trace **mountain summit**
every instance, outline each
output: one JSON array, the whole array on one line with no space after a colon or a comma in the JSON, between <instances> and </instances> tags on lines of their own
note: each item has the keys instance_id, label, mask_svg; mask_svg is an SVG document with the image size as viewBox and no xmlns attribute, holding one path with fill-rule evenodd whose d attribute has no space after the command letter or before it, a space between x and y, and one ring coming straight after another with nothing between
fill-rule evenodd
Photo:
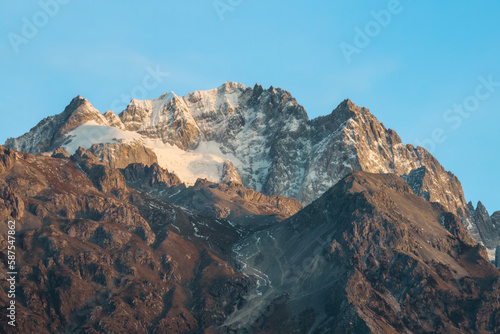
<instances>
[{"instance_id":1,"label":"mountain summit","mask_svg":"<svg viewBox=\"0 0 500 334\"><path fill-rule=\"evenodd\" d=\"M258 85L251 88L238 83L227 82L215 89L195 92L180 97L171 92L151 100L132 100L125 110L117 115L110 111L102 115L86 100L76 96L61 114L47 118L21 137L7 140L6 147L35 154L50 153L62 146L71 154L81 146L96 155L100 160L113 167L124 168L131 163L157 164L178 176L186 185L194 185L198 178L204 178L212 182L235 181L269 196L278 195L294 198L308 205L344 177L356 171L376 173L394 173L403 177L416 194L430 201L440 203L451 212L459 216L473 237L493 249L500 238L500 232L486 233L492 226L491 220L476 222L485 215L475 215L467 204L460 182L452 173L446 171L425 148L404 144L394 130L385 128L367 108L358 107L348 99L344 100L330 114L310 120L305 110L287 91L272 87L265 89ZM230 162L234 168L231 179L227 179L223 172Z\"/></svg>"}]
</instances>

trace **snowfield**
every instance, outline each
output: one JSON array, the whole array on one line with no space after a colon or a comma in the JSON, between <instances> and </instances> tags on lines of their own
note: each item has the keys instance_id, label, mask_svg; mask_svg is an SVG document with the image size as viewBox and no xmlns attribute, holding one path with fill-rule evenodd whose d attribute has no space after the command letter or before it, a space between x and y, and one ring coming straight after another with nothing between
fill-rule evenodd
<instances>
[{"instance_id":1,"label":"snowfield","mask_svg":"<svg viewBox=\"0 0 500 334\"><path fill-rule=\"evenodd\" d=\"M219 182L222 178L222 170L224 162L230 160L238 168L243 164L232 154L223 154L216 142L202 142L195 151L186 151L168 143L163 143L162 139L152 139L131 131L122 130L114 127L99 125L92 121L82 125L68 133L68 139L62 147L66 149L70 154L74 154L79 147L86 149L90 149L92 145L96 144L117 143L136 143L151 149L156 155L158 159L158 164L169 171L174 173L187 185L194 185L198 178L204 178L214 182Z\"/></svg>"}]
</instances>

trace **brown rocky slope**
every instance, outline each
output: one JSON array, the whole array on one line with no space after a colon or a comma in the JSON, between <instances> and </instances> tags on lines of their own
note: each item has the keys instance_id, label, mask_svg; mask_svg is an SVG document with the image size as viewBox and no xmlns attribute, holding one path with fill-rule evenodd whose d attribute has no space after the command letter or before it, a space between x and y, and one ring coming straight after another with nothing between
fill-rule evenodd
<instances>
[{"instance_id":1,"label":"brown rocky slope","mask_svg":"<svg viewBox=\"0 0 500 334\"><path fill-rule=\"evenodd\" d=\"M96 162L94 156L82 149L69 159L57 159L16 152L0 146L0 221L15 219L16 225L18 275L16 284L17 320L15 328L9 327L3 314L0 323L0 332L19 333L199 333L208 328L220 325L237 304L243 302L242 294L254 284L253 280L235 271L228 261L228 251L240 232L223 219L216 220L192 214L155 198L126 187L125 180L120 172ZM2 224L0 236L0 276L3 282L6 277L6 224ZM9 300L4 286L0 291L0 304L4 310ZM207 238L211 233L220 237L212 239Z\"/></svg>"},{"instance_id":2,"label":"brown rocky slope","mask_svg":"<svg viewBox=\"0 0 500 334\"><path fill-rule=\"evenodd\" d=\"M473 241L457 217L442 206L414 195L410 186L398 175L357 172L346 177L317 200L288 219L254 231L243 224L237 225L223 218L198 214L166 202L157 195L180 186L175 176L156 166L135 166L119 171L99 161L91 152L80 148L71 158L58 151L59 159L12 151L0 146L0 220L16 219L17 229L17 326L13 331L2 317L0 331L24 333L358 333L495 333L500 330L500 272L489 262L484 248ZM265 207L277 209L285 216L287 211L274 199L235 184L215 184L201 181L183 194L185 202L192 196L210 203L210 196L219 200L226 194L225 204L237 202L232 209L256 208L255 218ZM5 278L6 225L2 224L0 234L1 279ZM0 291L0 306L7 305L8 300L5 288ZM158 194L146 192L158 186ZM135 181L136 190L126 186Z\"/></svg>"},{"instance_id":3,"label":"brown rocky slope","mask_svg":"<svg viewBox=\"0 0 500 334\"><path fill-rule=\"evenodd\" d=\"M455 215L447 212L442 205L428 202L414 194L409 186L397 175L356 172L342 180L320 198L292 217L268 229L256 233L241 241L234 249L244 272L258 276L257 288L246 297L250 302L230 316L225 324L228 332L247 330L259 333L498 333L500 329L500 273L489 261L484 247L475 243Z\"/></svg>"}]
</instances>

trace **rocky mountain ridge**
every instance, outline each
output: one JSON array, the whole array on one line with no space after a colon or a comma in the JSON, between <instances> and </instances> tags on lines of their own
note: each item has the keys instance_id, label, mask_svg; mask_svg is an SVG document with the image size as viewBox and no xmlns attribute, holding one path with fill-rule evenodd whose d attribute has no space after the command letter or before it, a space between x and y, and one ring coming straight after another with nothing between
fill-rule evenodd
<instances>
[{"instance_id":1,"label":"rocky mountain ridge","mask_svg":"<svg viewBox=\"0 0 500 334\"><path fill-rule=\"evenodd\" d=\"M304 109L287 91L277 88L264 89L257 84L252 88L233 82L227 82L218 88L206 91L199 91L180 97L171 92L152 100L132 100L128 107L118 115L110 111L100 114L87 100L80 97L75 98L61 114L47 118L25 135L5 142L7 147L35 154L50 153L63 146L72 154L82 145L110 167L126 168L129 163L159 164L188 185L194 185L200 177L216 183L236 182L269 196L279 195L298 199L302 204L309 204L344 177L355 171L365 171L375 173L394 173L403 177L417 194L430 201L442 203L450 212L457 214L472 236L492 249L499 243L500 231L493 225L493 221L475 213L467 203L459 180L451 173L446 171L432 155L423 148L403 144L394 130L385 128L366 108L360 108L349 100L344 101L328 115L310 120Z\"/></svg>"}]
</instances>

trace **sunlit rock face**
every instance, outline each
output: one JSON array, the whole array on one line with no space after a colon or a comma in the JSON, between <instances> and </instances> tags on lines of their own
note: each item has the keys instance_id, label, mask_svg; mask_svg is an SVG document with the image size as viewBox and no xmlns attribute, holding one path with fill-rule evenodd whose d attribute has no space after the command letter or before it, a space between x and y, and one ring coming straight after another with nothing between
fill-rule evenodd
<instances>
[{"instance_id":1,"label":"sunlit rock face","mask_svg":"<svg viewBox=\"0 0 500 334\"><path fill-rule=\"evenodd\" d=\"M304 108L287 91L272 87L265 89L258 85L247 87L239 83L227 82L216 89L194 92L181 97L171 92L151 100L133 100L125 110L117 114L109 111L101 115L86 99L76 97L61 114L45 119L24 136L6 141L6 147L37 154L52 152L63 146L71 155L81 146L90 151L109 167L124 168L131 163L141 163L149 166L155 163L176 175L188 186L193 186L198 178L217 183L235 182L269 196L278 195L297 199L304 205L309 204L344 177L356 171L365 171L375 173L394 173L403 177L415 193L429 201L440 203L451 212L457 214L473 238L491 248L497 244L497 228L487 219L467 205L460 182L453 174L445 170L433 156L423 148L404 144L394 130L385 128L368 109L356 106L351 100L345 100L329 114L310 120Z\"/></svg>"}]
</instances>

